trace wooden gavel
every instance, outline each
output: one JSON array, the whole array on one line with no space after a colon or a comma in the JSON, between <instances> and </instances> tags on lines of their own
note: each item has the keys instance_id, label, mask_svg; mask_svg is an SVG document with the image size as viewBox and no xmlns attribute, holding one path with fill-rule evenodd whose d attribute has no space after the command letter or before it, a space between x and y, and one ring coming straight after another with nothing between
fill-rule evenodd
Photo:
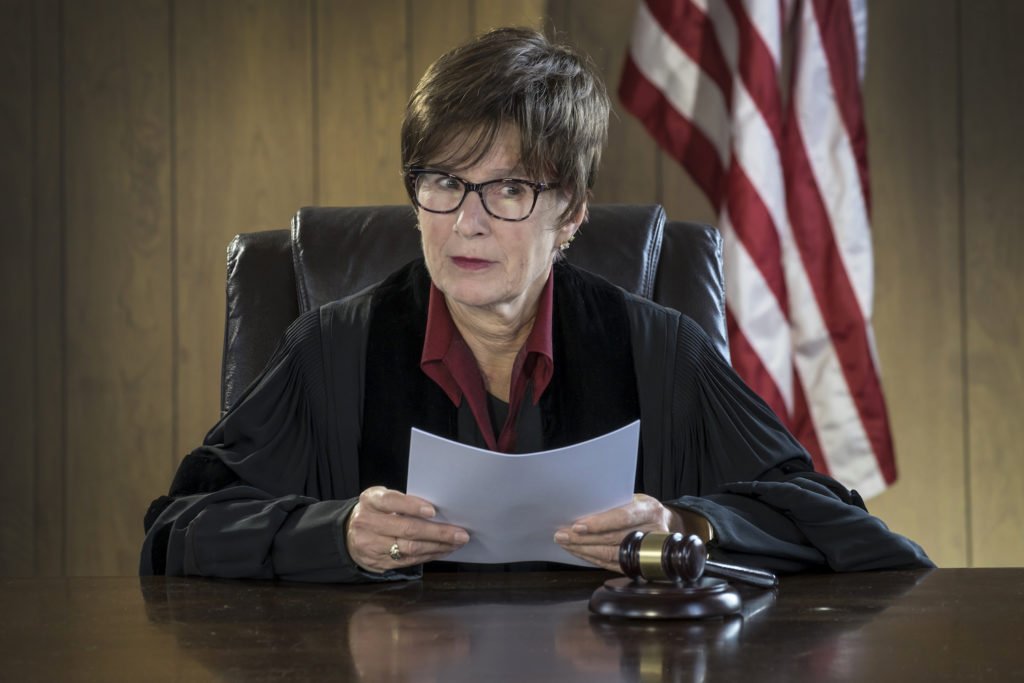
<instances>
[{"instance_id":1,"label":"wooden gavel","mask_svg":"<svg viewBox=\"0 0 1024 683\"><path fill-rule=\"evenodd\" d=\"M591 611L602 616L644 619L702 619L731 616L740 613L742 601L739 591L723 579L731 579L764 588L772 588L779 584L775 575L767 571L711 561L705 545L699 537L691 534L636 531L625 537L619 547L619 564L625 576L607 580L592 596L588 606Z\"/></svg>"},{"instance_id":2,"label":"wooden gavel","mask_svg":"<svg viewBox=\"0 0 1024 683\"><path fill-rule=\"evenodd\" d=\"M707 547L698 536L691 534L635 531L626 536L619 546L619 564L624 574L633 580L642 579L649 582L662 582L692 584L705 575L734 580L765 588L778 586L777 576L768 571L717 562L708 559Z\"/></svg>"}]
</instances>

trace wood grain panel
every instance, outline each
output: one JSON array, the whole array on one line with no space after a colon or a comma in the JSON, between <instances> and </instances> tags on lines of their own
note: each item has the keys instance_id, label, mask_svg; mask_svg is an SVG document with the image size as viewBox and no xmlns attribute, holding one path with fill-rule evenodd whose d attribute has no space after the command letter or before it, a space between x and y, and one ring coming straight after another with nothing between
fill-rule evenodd
<instances>
[{"instance_id":1,"label":"wood grain panel","mask_svg":"<svg viewBox=\"0 0 1024 683\"><path fill-rule=\"evenodd\" d=\"M171 394L170 150L168 29L167 3L156 0L95 0L64 4L64 64L67 218L67 481L67 571L73 575L129 574L137 570L142 516L150 500L167 486L167 459L172 430L168 399Z\"/></svg>"},{"instance_id":2,"label":"wood grain panel","mask_svg":"<svg viewBox=\"0 0 1024 683\"><path fill-rule=\"evenodd\" d=\"M287 0L215 2L184 0L175 3L175 115L177 274L178 388L175 462L198 443L219 415L219 393L224 317L225 247L238 232L285 227L298 207L313 203L313 175L311 5Z\"/></svg>"},{"instance_id":3,"label":"wood grain panel","mask_svg":"<svg viewBox=\"0 0 1024 683\"><path fill-rule=\"evenodd\" d=\"M1019 566L1024 564L1024 422L1021 417L1024 400L1024 256L1024 213L1020 195L1024 180L1024 146L1020 132L1024 93L1019 82L1024 71L1024 51L1019 34L1024 21L1024 4L1013 0L962 2L963 106L964 219L966 270L967 350L972 549L975 563L984 566Z\"/></svg>"},{"instance_id":4,"label":"wood grain panel","mask_svg":"<svg viewBox=\"0 0 1024 683\"><path fill-rule=\"evenodd\" d=\"M411 92L430 64L447 51L467 41L473 34L473 4L471 0L412 0L408 3L410 67L407 94Z\"/></svg>"},{"instance_id":5,"label":"wood grain panel","mask_svg":"<svg viewBox=\"0 0 1024 683\"><path fill-rule=\"evenodd\" d=\"M616 93L630 35L635 9L634 4L611 0L559 0L550 4L555 31L564 32L565 40L592 57L607 87L613 110L609 124L609 138L594 193L594 203L624 202L629 203L650 203L658 201L658 155L656 145L638 121L622 109Z\"/></svg>"},{"instance_id":6,"label":"wood grain panel","mask_svg":"<svg viewBox=\"0 0 1024 683\"><path fill-rule=\"evenodd\" d=\"M518 2L496 2L492 0L473 0L473 34L480 34L494 28L512 26L523 26L539 29L543 26L546 8L546 0L522 0Z\"/></svg>"},{"instance_id":7,"label":"wood grain panel","mask_svg":"<svg viewBox=\"0 0 1024 683\"><path fill-rule=\"evenodd\" d=\"M60 27L59 0L35 0L34 5L34 48L35 58L33 92L35 129L33 170L34 240L35 435L35 574L41 576L59 576L65 573L64 522L65 513L64 456L65 399L64 394L64 297L61 159Z\"/></svg>"},{"instance_id":8,"label":"wood grain panel","mask_svg":"<svg viewBox=\"0 0 1024 683\"><path fill-rule=\"evenodd\" d=\"M873 229L876 275L874 323L884 385L894 436L899 479L895 486L868 505L895 530L916 539L941 566L963 566L967 561L966 546L960 326L958 153L955 33L956 29L955 0L873 3L870 14L868 67L865 93L873 200Z\"/></svg>"},{"instance_id":9,"label":"wood grain panel","mask_svg":"<svg viewBox=\"0 0 1024 683\"><path fill-rule=\"evenodd\" d=\"M0 329L4 330L0 358L0 428L4 436L5 451L0 460L0 576L32 575L34 568L34 464L35 434L33 293L30 284L33 280L32 175L33 104L32 99L32 19L31 2L0 2L0 138L4 150L0 160L0 235L4 247L0 252Z\"/></svg>"},{"instance_id":10,"label":"wood grain panel","mask_svg":"<svg viewBox=\"0 0 1024 683\"><path fill-rule=\"evenodd\" d=\"M318 34L317 71L319 203L326 205L402 204L408 201L400 177L400 127L408 94L408 57L406 47L406 0L383 0L376 2L342 6L334 2L318 2L316 24Z\"/></svg>"}]
</instances>

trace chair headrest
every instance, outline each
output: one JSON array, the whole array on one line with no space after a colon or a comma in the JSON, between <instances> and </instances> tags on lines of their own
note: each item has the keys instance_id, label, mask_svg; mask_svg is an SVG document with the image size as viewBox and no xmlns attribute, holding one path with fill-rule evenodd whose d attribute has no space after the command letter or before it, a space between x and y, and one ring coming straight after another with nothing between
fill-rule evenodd
<instances>
[{"instance_id":1,"label":"chair headrest","mask_svg":"<svg viewBox=\"0 0 1024 683\"><path fill-rule=\"evenodd\" d=\"M304 207L296 214L292 224L292 250L300 307L303 312L360 290L374 283L421 254L415 214L410 206L369 206L365 207ZM652 299L666 217L661 206L618 205L591 206L590 215L566 255L571 263L601 275L627 290Z\"/></svg>"}]
</instances>

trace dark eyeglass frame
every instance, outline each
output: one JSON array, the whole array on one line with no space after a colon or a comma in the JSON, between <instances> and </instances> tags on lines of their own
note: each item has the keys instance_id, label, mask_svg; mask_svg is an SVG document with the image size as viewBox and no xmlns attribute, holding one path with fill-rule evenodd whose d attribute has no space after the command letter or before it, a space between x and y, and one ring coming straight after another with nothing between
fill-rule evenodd
<instances>
[{"instance_id":1,"label":"dark eyeglass frame","mask_svg":"<svg viewBox=\"0 0 1024 683\"><path fill-rule=\"evenodd\" d=\"M453 213L459 209L470 192L476 192L480 198L482 206L488 215L496 219L511 222L520 222L529 218L535 209L538 198L542 192L553 189L557 189L558 184L531 181L519 178L502 178L486 181L482 183L472 183L452 173L439 169L424 167L409 167L404 170L407 191L415 206L428 212L438 214L448 214ZM523 184L534 190L533 201L528 212L520 218L506 218L495 214L490 210L484 197L483 191L487 186L504 182L515 182ZM463 195L456 205L450 210L438 210L430 209L420 204L416 195L416 181L418 177L427 173L445 176L454 179L463 185Z\"/></svg>"}]
</instances>

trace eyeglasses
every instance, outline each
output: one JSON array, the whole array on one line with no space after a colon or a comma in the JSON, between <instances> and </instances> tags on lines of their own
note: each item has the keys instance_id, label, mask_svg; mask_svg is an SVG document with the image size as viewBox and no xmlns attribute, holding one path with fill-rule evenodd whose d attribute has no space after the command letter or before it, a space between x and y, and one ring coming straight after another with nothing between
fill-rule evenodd
<instances>
[{"instance_id":1,"label":"eyeglasses","mask_svg":"<svg viewBox=\"0 0 1024 683\"><path fill-rule=\"evenodd\" d=\"M420 168L410 168L405 171L407 189L416 206L429 212L443 214L451 213L459 209L469 192L475 192L480 196L483 208L492 217L507 221L523 221L531 215L541 192L558 187L557 185L512 178L497 179L478 184L469 182L455 175L434 169Z\"/></svg>"}]
</instances>

